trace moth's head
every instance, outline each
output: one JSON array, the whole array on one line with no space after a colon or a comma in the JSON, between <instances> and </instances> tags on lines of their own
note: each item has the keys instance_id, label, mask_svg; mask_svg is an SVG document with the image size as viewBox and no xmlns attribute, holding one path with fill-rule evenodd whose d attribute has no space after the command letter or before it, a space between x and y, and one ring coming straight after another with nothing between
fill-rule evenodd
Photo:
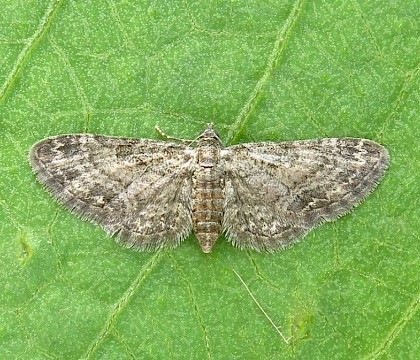
<instances>
[{"instance_id":1,"label":"moth's head","mask_svg":"<svg viewBox=\"0 0 420 360\"><path fill-rule=\"evenodd\" d=\"M202 131L198 137L198 140L203 141L216 141L220 143L221 145L221 141L219 135L216 131L213 130L213 123L209 123L208 122L207 127L204 131Z\"/></svg>"}]
</instances>

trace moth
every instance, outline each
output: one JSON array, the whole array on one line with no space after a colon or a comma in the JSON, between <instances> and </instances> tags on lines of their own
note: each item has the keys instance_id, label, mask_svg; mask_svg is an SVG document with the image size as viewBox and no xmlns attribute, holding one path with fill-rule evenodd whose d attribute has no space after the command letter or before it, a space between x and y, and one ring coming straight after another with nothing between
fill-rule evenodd
<instances>
[{"instance_id":1,"label":"moth","mask_svg":"<svg viewBox=\"0 0 420 360\"><path fill-rule=\"evenodd\" d=\"M179 142L89 134L69 134L50 137L36 143L30 150L30 162L40 182L66 207L83 218L98 224L109 234L127 246L140 250L154 250L165 247L174 248L193 231L204 253L209 253L222 233L237 247L270 252L284 248L302 237L310 230L324 221L331 221L346 213L372 191L383 176L389 162L389 155L384 147L371 140L356 138L331 138L277 142L246 143L225 147L210 123L195 140Z\"/></svg>"}]
</instances>

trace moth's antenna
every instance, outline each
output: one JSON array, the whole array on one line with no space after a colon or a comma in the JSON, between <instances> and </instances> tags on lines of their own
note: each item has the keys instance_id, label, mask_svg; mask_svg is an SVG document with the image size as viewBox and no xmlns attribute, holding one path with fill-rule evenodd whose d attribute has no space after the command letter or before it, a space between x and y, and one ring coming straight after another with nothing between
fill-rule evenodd
<instances>
[{"instance_id":1,"label":"moth's antenna","mask_svg":"<svg viewBox=\"0 0 420 360\"><path fill-rule=\"evenodd\" d=\"M210 129L211 131L213 128L213 123L208 123L207 125L207 129L201 133L194 139L190 140L188 139L184 139L171 136L166 133L156 124L155 127L156 131L163 137L168 140L174 140L182 143L186 143L190 145L197 142L206 132L206 131ZM220 143L220 140L218 134L213 131L213 132L219 141Z\"/></svg>"},{"instance_id":2,"label":"moth's antenna","mask_svg":"<svg viewBox=\"0 0 420 360\"><path fill-rule=\"evenodd\" d=\"M168 140L174 140L179 142L191 144L192 143L195 141L196 141L196 139L192 140L184 139L171 136L166 133L156 124L155 126L155 130L163 137Z\"/></svg>"}]
</instances>

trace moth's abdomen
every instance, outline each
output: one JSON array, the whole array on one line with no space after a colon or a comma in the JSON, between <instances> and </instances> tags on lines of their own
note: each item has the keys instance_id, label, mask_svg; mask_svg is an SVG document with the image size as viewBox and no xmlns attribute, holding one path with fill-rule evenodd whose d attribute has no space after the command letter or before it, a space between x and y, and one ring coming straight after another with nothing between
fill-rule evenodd
<instances>
[{"instance_id":1,"label":"moth's abdomen","mask_svg":"<svg viewBox=\"0 0 420 360\"><path fill-rule=\"evenodd\" d=\"M196 170L193 174L192 180L193 216L193 229L203 251L206 253L210 252L221 232L223 215L223 195L224 179L223 170L220 165L220 159L219 152L220 148L211 146L204 146L198 149L197 158L198 165Z\"/></svg>"}]
</instances>

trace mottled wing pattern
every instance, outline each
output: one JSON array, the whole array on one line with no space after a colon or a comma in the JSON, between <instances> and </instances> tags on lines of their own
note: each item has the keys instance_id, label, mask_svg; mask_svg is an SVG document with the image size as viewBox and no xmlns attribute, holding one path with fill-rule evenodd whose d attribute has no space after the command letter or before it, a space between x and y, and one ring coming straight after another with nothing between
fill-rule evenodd
<instances>
[{"instance_id":1,"label":"mottled wing pattern","mask_svg":"<svg viewBox=\"0 0 420 360\"><path fill-rule=\"evenodd\" d=\"M388 163L388 154L385 148L370 140L349 138L328 139L295 141L278 143L257 143L236 145L223 150L222 157L225 161L226 172L223 228L228 238L235 245L241 248L249 247L258 250L274 251L283 248L304 235L312 228L323 221L332 221L357 204L372 190L383 175Z\"/></svg>"},{"instance_id":2,"label":"mottled wing pattern","mask_svg":"<svg viewBox=\"0 0 420 360\"><path fill-rule=\"evenodd\" d=\"M30 153L31 163L41 182L68 208L83 217L99 224L110 234L118 234L118 239L127 246L147 250L152 250L165 246L174 247L192 230L191 209L191 167L192 149L182 145L152 140L84 134L58 136L45 139L35 144Z\"/></svg>"}]
</instances>

